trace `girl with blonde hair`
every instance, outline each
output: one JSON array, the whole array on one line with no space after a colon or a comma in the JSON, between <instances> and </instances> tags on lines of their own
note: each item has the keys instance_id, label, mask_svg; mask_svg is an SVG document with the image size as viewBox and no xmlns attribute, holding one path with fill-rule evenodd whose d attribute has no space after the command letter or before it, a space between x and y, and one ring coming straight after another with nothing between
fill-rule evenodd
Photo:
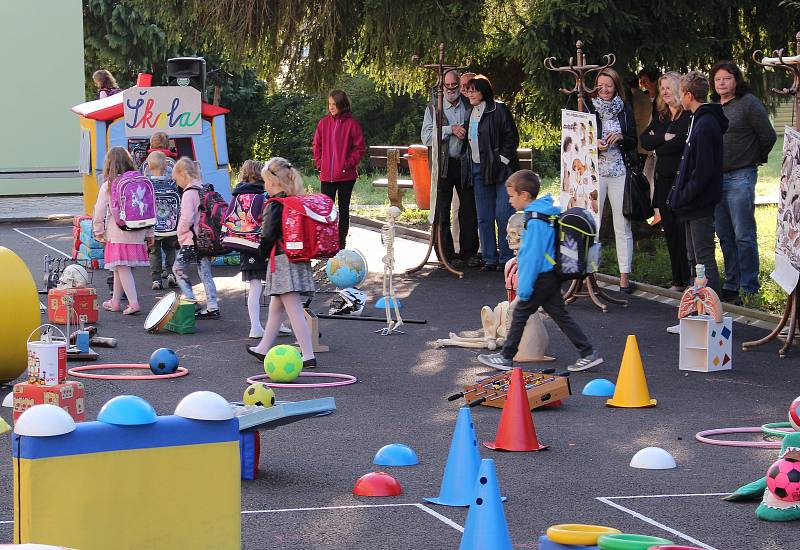
<instances>
[{"instance_id":1,"label":"girl with blonde hair","mask_svg":"<svg viewBox=\"0 0 800 550\"><path fill-rule=\"evenodd\" d=\"M106 243L104 252L105 268L113 273L112 297L102 304L103 310L119 312L123 291L130 304L122 312L126 315L137 314L140 310L132 267L149 266L148 248L154 245L154 227L143 229L124 231L113 220L109 220L111 214L109 208L112 188L119 183L120 178L124 173L137 170L128 150L122 147L112 147L106 155L103 171L104 181L99 191L93 214L93 232L96 239Z\"/></svg>"},{"instance_id":2,"label":"girl with blonde hair","mask_svg":"<svg viewBox=\"0 0 800 550\"><path fill-rule=\"evenodd\" d=\"M267 322L263 336L256 347L246 346L247 352L263 362L265 355L272 346L278 334L284 313L289 316L290 323L301 349L304 368L312 368L316 366L310 329L305 317L302 301L302 295L312 294L315 289L310 262L290 263L281 246L284 231L282 222L283 205L278 201L268 203L264 210L261 243L262 254L271 259L266 271L265 292L271 297ZM275 157L266 162L261 174L264 180L265 189L271 198L279 198L302 194L304 190L302 177L289 161L283 158ZM274 247L274 257L270 255Z\"/></svg>"}]
</instances>

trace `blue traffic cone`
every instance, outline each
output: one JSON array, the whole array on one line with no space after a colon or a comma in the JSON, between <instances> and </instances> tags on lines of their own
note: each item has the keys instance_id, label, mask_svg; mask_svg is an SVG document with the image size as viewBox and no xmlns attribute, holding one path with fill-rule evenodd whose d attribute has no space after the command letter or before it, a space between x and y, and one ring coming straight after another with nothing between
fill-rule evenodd
<instances>
[{"instance_id":1,"label":"blue traffic cone","mask_svg":"<svg viewBox=\"0 0 800 550\"><path fill-rule=\"evenodd\" d=\"M499 489L496 478L495 466L493 459L482 459L474 491L475 495L473 500L470 504L465 526L460 545L458 550L512 550L512 544L505 517Z\"/></svg>"},{"instance_id":2,"label":"blue traffic cone","mask_svg":"<svg viewBox=\"0 0 800 550\"><path fill-rule=\"evenodd\" d=\"M423 499L430 503L449 506L469 506L473 500L474 492L474 482L477 477L481 460L474 428L469 407L461 407L459 410L454 432L451 442L449 453L438 497L427 498Z\"/></svg>"}]
</instances>

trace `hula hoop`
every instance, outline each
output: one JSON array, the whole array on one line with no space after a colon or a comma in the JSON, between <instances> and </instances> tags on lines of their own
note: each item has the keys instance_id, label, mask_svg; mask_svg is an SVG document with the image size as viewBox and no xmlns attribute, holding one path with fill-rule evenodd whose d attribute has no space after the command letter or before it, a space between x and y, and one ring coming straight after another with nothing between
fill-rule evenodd
<instances>
[{"instance_id":1,"label":"hula hoop","mask_svg":"<svg viewBox=\"0 0 800 550\"><path fill-rule=\"evenodd\" d=\"M765 448L781 448L781 442L753 441L721 440L711 439L709 436L739 433L763 433L761 427L742 427L738 428L728 428L700 431L695 436L696 440L705 443L714 445L738 447Z\"/></svg>"},{"instance_id":2,"label":"hula hoop","mask_svg":"<svg viewBox=\"0 0 800 550\"><path fill-rule=\"evenodd\" d=\"M768 435L779 437L783 437L791 433L796 433L794 429L789 422L776 422L774 423L768 423L761 426L762 432Z\"/></svg>"},{"instance_id":3,"label":"hula hoop","mask_svg":"<svg viewBox=\"0 0 800 550\"><path fill-rule=\"evenodd\" d=\"M659 545L670 545L675 543L667 539L637 534L611 534L601 536L598 541L598 545L601 550L639 550L643 548L648 548Z\"/></svg>"},{"instance_id":4,"label":"hula hoop","mask_svg":"<svg viewBox=\"0 0 800 550\"><path fill-rule=\"evenodd\" d=\"M345 386L354 384L359 380L355 377L347 374L316 372L301 372L298 376L305 377L314 377L340 379L335 382L309 383L285 383L263 382L266 386L274 388L321 388ZM261 374L252 376L246 379L247 385L270 378L265 374Z\"/></svg>"},{"instance_id":5,"label":"hula hoop","mask_svg":"<svg viewBox=\"0 0 800 550\"><path fill-rule=\"evenodd\" d=\"M110 380L151 380L177 378L185 376L189 373L188 369L182 367L178 367L176 372L162 375L151 374L147 375L127 375L97 374L91 373L88 371L111 369L125 369L150 370L150 366L146 364L97 364L74 367L67 371L69 375L80 378Z\"/></svg>"},{"instance_id":6,"label":"hula hoop","mask_svg":"<svg viewBox=\"0 0 800 550\"><path fill-rule=\"evenodd\" d=\"M622 533L617 529L603 526L582 524L559 524L551 526L547 529L546 534L547 538L552 542L565 545L596 545L600 536L605 535Z\"/></svg>"}]
</instances>

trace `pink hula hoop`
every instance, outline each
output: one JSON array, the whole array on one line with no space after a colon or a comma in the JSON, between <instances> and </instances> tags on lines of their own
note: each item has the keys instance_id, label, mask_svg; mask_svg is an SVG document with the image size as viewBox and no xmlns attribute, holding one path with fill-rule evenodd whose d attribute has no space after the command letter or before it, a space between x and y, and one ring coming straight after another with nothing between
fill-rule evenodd
<instances>
[{"instance_id":1,"label":"pink hula hoop","mask_svg":"<svg viewBox=\"0 0 800 550\"><path fill-rule=\"evenodd\" d=\"M188 369L182 367L178 367L176 372L162 375L151 374L147 375L127 375L97 374L91 373L88 371L111 369L125 369L150 370L150 366L146 364L97 364L74 367L68 370L69 375L80 378L111 380L149 380L166 379L182 377L189 373Z\"/></svg>"},{"instance_id":2,"label":"pink hula hoop","mask_svg":"<svg viewBox=\"0 0 800 550\"><path fill-rule=\"evenodd\" d=\"M276 388L321 388L345 386L354 384L359 380L355 377L347 374L316 372L301 372L298 376L305 377L314 377L340 379L335 382L309 383L287 383L263 382L266 386ZM265 374L258 374L245 379L248 385L257 382L270 378Z\"/></svg>"},{"instance_id":3,"label":"pink hula hoop","mask_svg":"<svg viewBox=\"0 0 800 550\"><path fill-rule=\"evenodd\" d=\"M753 441L723 440L712 439L708 436L731 434L736 433L754 433L763 434L762 427L740 427L738 428L728 428L708 430L699 432L694 436L700 442L714 445L738 447L765 448L781 448L781 442Z\"/></svg>"}]
</instances>

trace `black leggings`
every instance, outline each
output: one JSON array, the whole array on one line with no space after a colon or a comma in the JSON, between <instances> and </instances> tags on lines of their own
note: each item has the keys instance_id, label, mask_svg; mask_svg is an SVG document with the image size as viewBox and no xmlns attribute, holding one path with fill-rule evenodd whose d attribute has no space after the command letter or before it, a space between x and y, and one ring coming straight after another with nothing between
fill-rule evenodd
<instances>
[{"instance_id":1,"label":"black leggings","mask_svg":"<svg viewBox=\"0 0 800 550\"><path fill-rule=\"evenodd\" d=\"M340 248L345 248L347 234L349 230L349 214L350 202L355 182L355 180L349 181L327 182L321 181L321 192L335 201L338 190L339 226L339 242Z\"/></svg>"}]
</instances>

